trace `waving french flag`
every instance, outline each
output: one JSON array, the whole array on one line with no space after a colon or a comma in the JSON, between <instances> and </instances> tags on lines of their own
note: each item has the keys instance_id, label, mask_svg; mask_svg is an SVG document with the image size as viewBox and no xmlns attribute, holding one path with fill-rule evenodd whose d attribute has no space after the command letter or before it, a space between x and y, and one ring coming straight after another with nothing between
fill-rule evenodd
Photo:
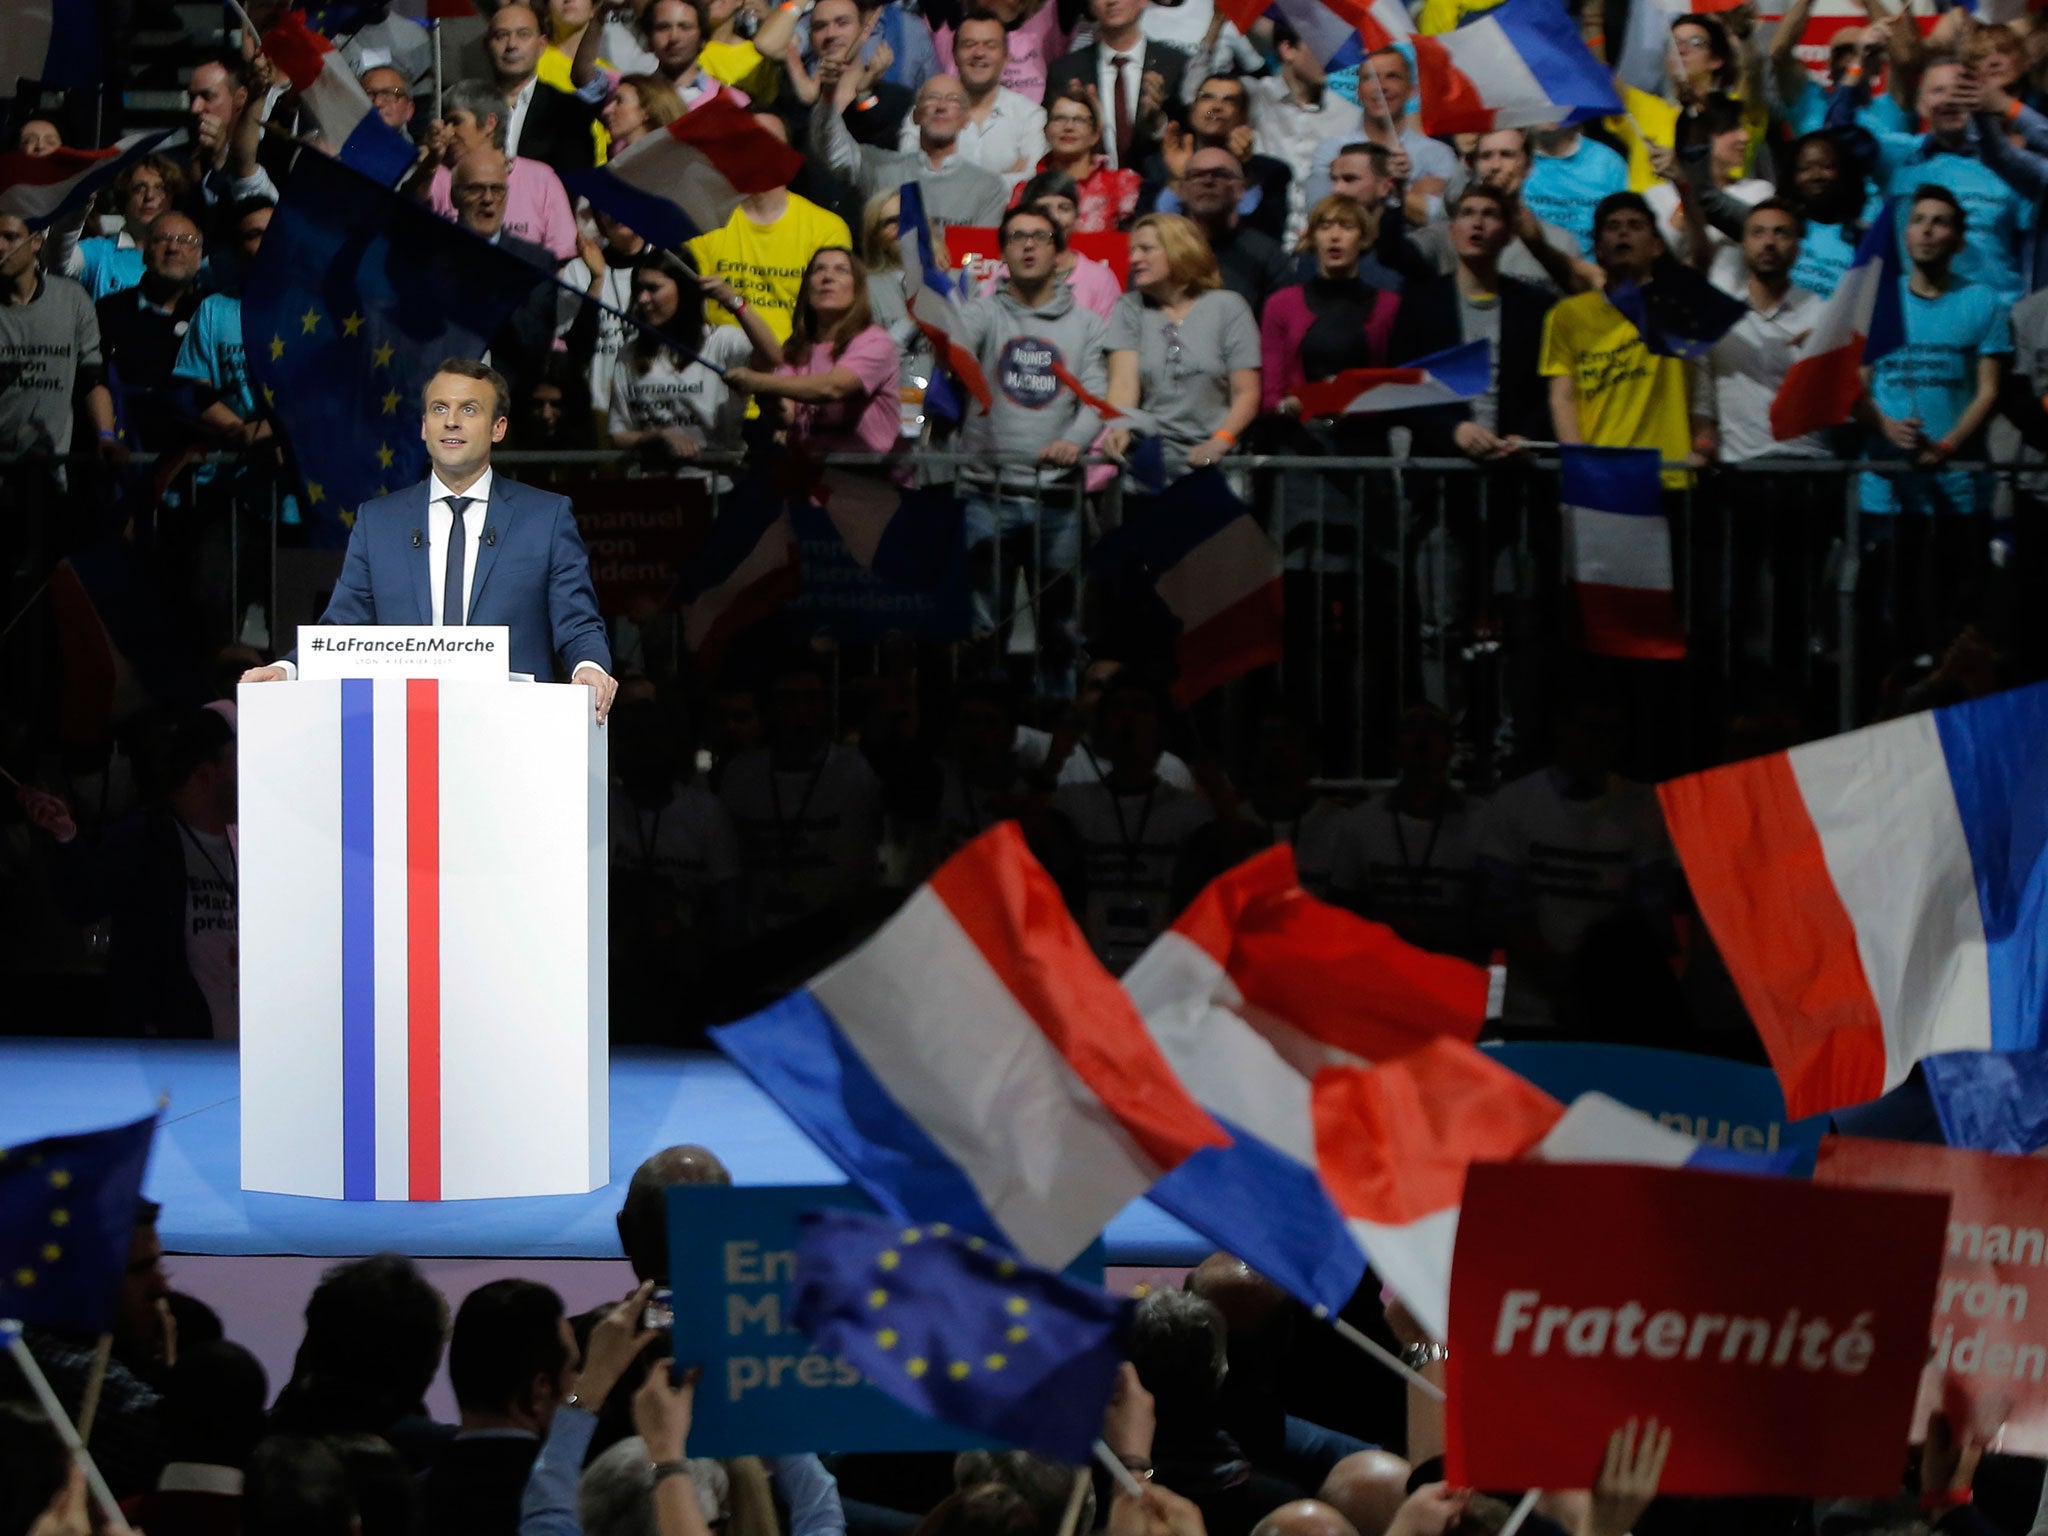
<instances>
[{"instance_id":1,"label":"waving french flag","mask_svg":"<svg viewBox=\"0 0 2048 1536\"><path fill-rule=\"evenodd\" d=\"M1904 325L1899 276L1895 202L1888 202L1859 242L1852 261L1799 350L1773 401L1769 415L1773 438L1782 441L1846 422L1863 390L1861 370L1904 344Z\"/></svg>"},{"instance_id":2,"label":"waving french flag","mask_svg":"<svg viewBox=\"0 0 2048 1536\"><path fill-rule=\"evenodd\" d=\"M1456 404L1484 395L1491 381L1491 345L1482 339L1429 355L1401 368L1344 370L1331 379L1304 385L1297 392L1304 418L1365 414Z\"/></svg>"},{"instance_id":3,"label":"waving french flag","mask_svg":"<svg viewBox=\"0 0 2048 1536\"><path fill-rule=\"evenodd\" d=\"M993 394L975 353L960 339L964 333L957 303L955 285L937 258L931 223L924 208L921 187L913 181L904 183L899 192L899 232L917 259L906 268L907 304L911 318L934 347L940 366L964 387L985 412L992 407Z\"/></svg>"},{"instance_id":4,"label":"waving french flag","mask_svg":"<svg viewBox=\"0 0 2048 1536\"><path fill-rule=\"evenodd\" d=\"M1432 36L1416 35L1395 0L1378 0L1360 13L1359 36L1369 50L1405 41L1414 49L1423 133L1441 135L1526 126L1568 125L1621 112L1623 107L1604 66L1585 45L1572 13L1554 0L1512 0L1472 18L1451 32Z\"/></svg>"},{"instance_id":5,"label":"waving french flag","mask_svg":"<svg viewBox=\"0 0 2048 1536\"><path fill-rule=\"evenodd\" d=\"M31 230L38 230L84 206L93 195L109 184L129 166L157 148L170 135L171 129L130 136L115 147L93 150L66 147L40 157L16 149L0 155L0 213L20 217Z\"/></svg>"},{"instance_id":6,"label":"waving french flag","mask_svg":"<svg viewBox=\"0 0 2048 1536\"><path fill-rule=\"evenodd\" d=\"M715 1042L885 1210L907 1220L938 1221L1003 1243L1034 1263L1062 1269L1099 1234L1112 1216L1199 1149L1227 1144L1228 1136L1184 1089L1152 1040L1130 999L1094 957L1051 878L1029 853L1016 823L1003 821L961 849L867 943L783 1002L749 1019L711 1031Z\"/></svg>"},{"instance_id":7,"label":"waving french flag","mask_svg":"<svg viewBox=\"0 0 2048 1536\"><path fill-rule=\"evenodd\" d=\"M409 140L383 122L347 62L326 36L310 29L302 12L286 9L278 23L263 35L263 51L284 73L340 160L385 186L395 186L414 162L417 153Z\"/></svg>"},{"instance_id":8,"label":"waving french flag","mask_svg":"<svg viewBox=\"0 0 2048 1536\"><path fill-rule=\"evenodd\" d=\"M1676 780L1660 786L1660 799L1695 900L1765 1042L1794 1117L1873 1100L1905 1079L1917 1060L1948 1051L2027 1051L2041 1046L2048 1007L2048 819L2048 684L2037 684Z\"/></svg>"},{"instance_id":9,"label":"waving french flag","mask_svg":"<svg viewBox=\"0 0 2048 1536\"><path fill-rule=\"evenodd\" d=\"M1466 1172L1473 1162L1531 1156L1555 1162L1609 1162L1761 1173L1786 1172L1794 1154L1748 1155L1704 1145L1598 1093L1581 1094L1568 1108L1467 1042L1441 1037L1397 1060L1366 1068L1331 1068L1318 1075L1313 1088L1314 1133L1321 1178L1377 1275L1397 1294L1420 1325L1439 1340L1447 1334L1451 1268Z\"/></svg>"},{"instance_id":10,"label":"waving french flag","mask_svg":"<svg viewBox=\"0 0 2048 1536\"><path fill-rule=\"evenodd\" d=\"M787 186L802 167L802 156L754 120L750 111L721 91L708 97L662 130L649 133L600 168L576 171L564 179L569 188L658 246L678 246L696 235L723 227L745 196Z\"/></svg>"},{"instance_id":11,"label":"waving french flag","mask_svg":"<svg viewBox=\"0 0 2048 1536\"><path fill-rule=\"evenodd\" d=\"M84 89L95 85L101 77L102 59L97 6L81 0L11 0L5 9L6 25L0 28L0 99L14 98L23 80L61 89Z\"/></svg>"},{"instance_id":12,"label":"waving french flag","mask_svg":"<svg viewBox=\"0 0 2048 1536\"><path fill-rule=\"evenodd\" d=\"M1153 1188L1151 1201L1241 1258L1318 1312L1338 1311L1357 1287L1364 1260L1316 1178L1310 1083L1321 1066L1366 1062L1402 1053L1441 1034L1471 1040L1483 1022L1489 983L1477 966L1412 948L1383 927L1317 900L1300 888L1291 849L1283 845L1256 856L1213 882L1125 974L1123 983L1162 1052L1192 1093L1232 1134L1231 1146L1200 1151Z\"/></svg>"},{"instance_id":13,"label":"waving french flag","mask_svg":"<svg viewBox=\"0 0 2048 1536\"><path fill-rule=\"evenodd\" d=\"M1685 656L1685 637L1674 589L1670 534L1662 503L1661 458L1655 449L1615 449L1568 445L1562 449L1560 486L1572 579L1575 585L1582 647L1593 653L1639 659L1672 660Z\"/></svg>"}]
</instances>

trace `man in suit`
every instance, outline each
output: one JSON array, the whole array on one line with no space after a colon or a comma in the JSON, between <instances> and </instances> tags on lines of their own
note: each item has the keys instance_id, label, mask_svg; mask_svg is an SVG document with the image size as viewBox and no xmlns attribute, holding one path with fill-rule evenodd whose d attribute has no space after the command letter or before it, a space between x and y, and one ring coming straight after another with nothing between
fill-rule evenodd
<instances>
[{"instance_id":1,"label":"man in suit","mask_svg":"<svg viewBox=\"0 0 2048 1536\"><path fill-rule=\"evenodd\" d=\"M597 164L596 105L539 80L537 70L548 37L535 9L524 4L507 4L492 14L485 40L497 87L505 98L505 147L507 154L545 162L561 177Z\"/></svg>"},{"instance_id":2,"label":"man in suit","mask_svg":"<svg viewBox=\"0 0 2048 1536\"><path fill-rule=\"evenodd\" d=\"M1159 152L1168 103L1181 101L1186 57L1178 48L1145 38L1140 25L1148 0L1090 0L1097 33L1093 45L1071 51L1048 67L1045 102L1076 92L1095 97L1104 129L1104 148L1113 166L1137 170Z\"/></svg>"},{"instance_id":3,"label":"man in suit","mask_svg":"<svg viewBox=\"0 0 2048 1536\"><path fill-rule=\"evenodd\" d=\"M557 264L552 254L541 246L507 232L505 223L510 206L511 162L500 149L485 147L471 150L455 162L449 190L459 225L533 266L552 271ZM537 284L526 300L513 311L491 340L488 356L493 366L510 380L516 393L537 378L552 351L557 313L557 298L549 287Z\"/></svg>"},{"instance_id":4,"label":"man in suit","mask_svg":"<svg viewBox=\"0 0 2048 1536\"><path fill-rule=\"evenodd\" d=\"M593 691L597 719L604 721L618 685L609 674L610 652L584 549L567 499L494 476L490 448L507 434L509 397L504 377L484 363L453 357L442 363L424 390L422 433L434 469L426 482L363 504L351 532L342 573L320 622L350 624L506 624L510 633L510 669L547 681L563 670ZM295 678L297 664L289 658L242 674L243 683Z\"/></svg>"}]
</instances>

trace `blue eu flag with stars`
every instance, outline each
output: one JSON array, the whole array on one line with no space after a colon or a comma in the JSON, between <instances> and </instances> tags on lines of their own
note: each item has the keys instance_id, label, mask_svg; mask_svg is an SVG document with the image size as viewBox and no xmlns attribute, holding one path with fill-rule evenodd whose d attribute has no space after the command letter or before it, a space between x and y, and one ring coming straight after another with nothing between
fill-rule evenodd
<instances>
[{"instance_id":1,"label":"blue eu flag with stars","mask_svg":"<svg viewBox=\"0 0 2048 1536\"><path fill-rule=\"evenodd\" d=\"M327 156L302 151L295 162L249 278L241 307L249 376L292 446L304 485L309 521L329 545L342 542L361 502L423 480L428 462L420 427L422 389L444 357L480 357L513 313L553 277Z\"/></svg>"},{"instance_id":2,"label":"blue eu flag with stars","mask_svg":"<svg viewBox=\"0 0 2048 1536\"><path fill-rule=\"evenodd\" d=\"M870 1383L918 1413L1066 1462L1088 1462L1126 1350L1134 1303L1017 1259L982 1238L955 1233L943 1223L907 1227L899 1219L850 1210L807 1213L791 1289L791 1318L796 1328L862 1371Z\"/></svg>"},{"instance_id":3,"label":"blue eu flag with stars","mask_svg":"<svg viewBox=\"0 0 2048 1536\"><path fill-rule=\"evenodd\" d=\"M127 1263L138 1201L156 1121L152 1116L124 1126L93 1132L62 1135L0 1150L0 1318L89 1333L107 1329Z\"/></svg>"}]
</instances>

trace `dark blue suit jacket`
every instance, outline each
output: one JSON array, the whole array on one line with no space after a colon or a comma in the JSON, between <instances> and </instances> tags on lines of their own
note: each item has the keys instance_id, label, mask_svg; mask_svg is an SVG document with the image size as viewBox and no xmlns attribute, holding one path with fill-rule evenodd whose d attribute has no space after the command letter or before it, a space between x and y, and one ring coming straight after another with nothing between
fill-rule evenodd
<instances>
[{"instance_id":1,"label":"dark blue suit jacket","mask_svg":"<svg viewBox=\"0 0 2048 1536\"><path fill-rule=\"evenodd\" d=\"M564 678L586 660L610 672L611 656L583 545L567 498L519 484L494 470L485 529L471 586L468 622L473 625L505 625L509 628L510 669L546 681ZM427 537L430 480L365 503L357 512L340 577L321 620L323 624L432 624L432 593Z\"/></svg>"}]
</instances>

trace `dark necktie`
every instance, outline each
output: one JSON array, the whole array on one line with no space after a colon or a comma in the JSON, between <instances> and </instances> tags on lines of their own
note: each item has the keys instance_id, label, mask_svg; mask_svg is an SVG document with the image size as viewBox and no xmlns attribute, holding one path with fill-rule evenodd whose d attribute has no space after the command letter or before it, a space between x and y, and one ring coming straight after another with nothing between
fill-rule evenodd
<instances>
[{"instance_id":1,"label":"dark necktie","mask_svg":"<svg viewBox=\"0 0 2048 1536\"><path fill-rule=\"evenodd\" d=\"M1118 53L1112 59L1114 78L1113 128L1118 167L1128 167L1131 162L1133 127L1133 113L1129 93L1127 70L1132 61L1130 54Z\"/></svg>"},{"instance_id":2,"label":"dark necktie","mask_svg":"<svg viewBox=\"0 0 2048 1536\"><path fill-rule=\"evenodd\" d=\"M465 517L467 509L476 498L453 496L447 498L447 504L452 515L452 525L445 569L442 621L445 626L462 626L465 622L465 567L467 540Z\"/></svg>"}]
</instances>

